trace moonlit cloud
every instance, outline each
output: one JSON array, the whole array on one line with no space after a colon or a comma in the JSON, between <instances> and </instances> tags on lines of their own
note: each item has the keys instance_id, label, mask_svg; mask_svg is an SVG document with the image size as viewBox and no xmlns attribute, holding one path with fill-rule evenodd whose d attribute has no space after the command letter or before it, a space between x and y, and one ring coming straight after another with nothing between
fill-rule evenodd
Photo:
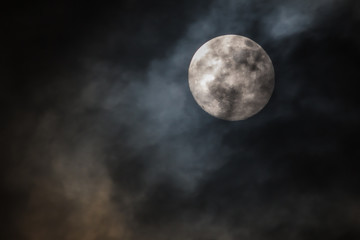
<instances>
[{"instance_id":1,"label":"moonlit cloud","mask_svg":"<svg viewBox=\"0 0 360 240\"><path fill-rule=\"evenodd\" d=\"M269 1L251 0L216 0L211 1L151 2L127 1L112 5L86 3L88 7L67 5L42 6L47 12L32 6L32 12L17 10L13 18L17 31L5 35L27 39L24 44L14 40L3 54L9 57L7 70L0 73L5 82L2 98L12 104L7 115L4 146L4 191L11 196L3 211L7 224L4 239L35 240L138 240L217 239L221 240L324 239L358 239L358 147L352 139L358 135L359 113L357 99L359 40L356 31L359 24L359 7L357 1L315 0ZM245 121L227 122L213 118L198 107L189 90L187 72L193 53L208 40L222 34L239 34L250 38L262 45L272 59L275 69L275 91L268 105L257 115Z\"/></svg>"}]
</instances>

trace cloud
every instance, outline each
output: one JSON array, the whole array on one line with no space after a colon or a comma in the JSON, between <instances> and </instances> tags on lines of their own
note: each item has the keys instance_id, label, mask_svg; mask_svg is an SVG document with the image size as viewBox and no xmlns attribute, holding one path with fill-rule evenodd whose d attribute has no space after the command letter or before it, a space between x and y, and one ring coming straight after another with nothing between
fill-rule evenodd
<instances>
[{"instance_id":1,"label":"cloud","mask_svg":"<svg viewBox=\"0 0 360 240\"><path fill-rule=\"evenodd\" d=\"M357 176L347 180L347 172L354 173L354 169L336 165L341 155L355 150L345 140L354 134L358 117L352 110L345 114L347 104L331 95L339 76L326 72L336 66L342 71L353 67L340 65L335 58L339 56L326 41L322 18L331 20L331 14L337 10L337 1L217 1L199 13L187 5L191 18L172 20L170 28L157 28L165 24L149 21L145 27L128 30L113 24L106 29L106 34L98 34L95 40L86 39L86 48L76 53L78 64L76 71L68 69L61 74L54 73L53 79L46 87L35 92L35 102L17 124L29 129L25 139L21 133L16 138L16 142L25 141L26 151L20 165L12 172L11 185L27 196L22 201L22 211L17 214L17 228L24 239L103 239L145 239L223 239L316 239L334 236L339 238L348 234L356 234L358 206L353 187L348 181L358 182ZM274 95L267 106L257 115L245 121L231 123L213 118L199 108L190 94L187 79L187 70L192 56L203 43L213 37L229 33L245 35L263 45L273 60L276 72L276 85ZM174 37L166 31L179 28L179 33ZM343 163L351 164L350 159L343 159ZM113 21L124 21L125 15ZM136 23L135 16L126 16ZM150 42L145 40L156 34ZM124 51L112 51L114 47ZM326 66L313 68L317 64ZM339 137L335 131L342 131ZM167 42L163 46L157 42Z\"/></svg>"}]
</instances>

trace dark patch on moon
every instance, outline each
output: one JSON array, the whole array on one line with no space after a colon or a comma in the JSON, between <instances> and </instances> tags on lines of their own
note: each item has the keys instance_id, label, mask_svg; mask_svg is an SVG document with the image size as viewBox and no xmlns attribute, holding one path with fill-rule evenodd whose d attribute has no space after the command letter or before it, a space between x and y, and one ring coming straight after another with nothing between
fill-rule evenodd
<instances>
[{"instance_id":1,"label":"dark patch on moon","mask_svg":"<svg viewBox=\"0 0 360 240\"><path fill-rule=\"evenodd\" d=\"M255 44L250 40L245 40L245 42L246 46L251 47L253 47Z\"/></svg>"}]
</instances>

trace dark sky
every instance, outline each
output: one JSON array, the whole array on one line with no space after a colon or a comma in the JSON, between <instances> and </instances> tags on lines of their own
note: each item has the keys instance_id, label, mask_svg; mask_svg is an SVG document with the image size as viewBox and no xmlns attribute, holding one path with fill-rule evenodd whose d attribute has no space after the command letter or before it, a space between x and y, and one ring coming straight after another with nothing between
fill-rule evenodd
<instances>
[{"instance_id":1,"label":"dark sky","mask_svg":"<svg viewBox=\"0 0 360 240\"><path fill-rule=\"evenodd\" d=\"M4 107L0 118L1 200L0 216L3 228L0 238L6 240L298 240L360 240L360 94L360 0L212 0L154 1L125 0L114 3L85 1L71 1L16 4L4 9L1 19L0 97ZM211 117L195 103L188 86L187 71L192 56L201 45L212 38L224 34L239 34L253 39L265 49L273 62L276 76L274 93L267 106L258 114L244 121L229 122Z\"/></svg>"}]
</instances>

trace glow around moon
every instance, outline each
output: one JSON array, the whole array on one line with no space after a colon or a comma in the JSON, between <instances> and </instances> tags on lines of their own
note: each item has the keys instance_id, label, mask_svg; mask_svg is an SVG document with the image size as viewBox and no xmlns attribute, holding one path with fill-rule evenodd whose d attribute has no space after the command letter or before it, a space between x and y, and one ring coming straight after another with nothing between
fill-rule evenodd
<instances>
[{"instance_id":1,"label":"glow around moon","mask_svg":"<svg viewBox=\"0 0 360 240\"><path fill-rule=\"evenodd\" d=\"M272 94L274 87L274 69L271 60L262 47L250 39L237 35L223 35L210 40L200 47L196 52L191 61L189 69L189 83L190 89L197 103L207 112L211 115L218 118L231 121L243 120L252 116L260 111L268 102Z\"/></svg>"}]
</instances>

